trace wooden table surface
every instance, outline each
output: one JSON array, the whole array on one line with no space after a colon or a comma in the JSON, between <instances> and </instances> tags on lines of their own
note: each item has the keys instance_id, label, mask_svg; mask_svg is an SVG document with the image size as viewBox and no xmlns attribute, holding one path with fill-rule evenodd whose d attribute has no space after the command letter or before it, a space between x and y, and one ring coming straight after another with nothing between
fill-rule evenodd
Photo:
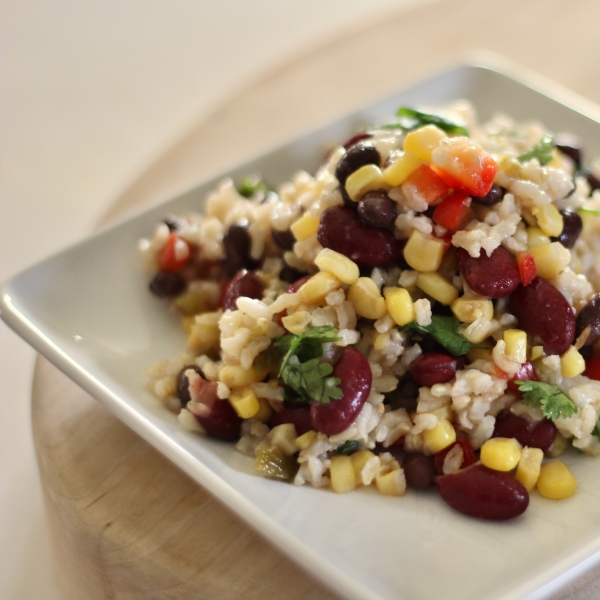
<instances>
[{"instance_id":1,"label":"wooden table surface","mask_svg":"<svg viewBox=\"0 0 600 600\"><path fill-rule=\"evenodd\" d=\"M335 598L333 594L257 534L41 357L36 366L33 393L33 429L59 584L64 600L99 599L255 599ZM595 31L600 20L600 3L596 0L441 0L386 14L316 48L277 69L223 101L219 109L193 129L134 182L106 214L105 222L188 186L202 178L393 91L477 49L490 50L542 74L600 104L600 52ZM588 574L551 598L577 600L600 598L600 568Z\"/></svg>"}]
</instances>

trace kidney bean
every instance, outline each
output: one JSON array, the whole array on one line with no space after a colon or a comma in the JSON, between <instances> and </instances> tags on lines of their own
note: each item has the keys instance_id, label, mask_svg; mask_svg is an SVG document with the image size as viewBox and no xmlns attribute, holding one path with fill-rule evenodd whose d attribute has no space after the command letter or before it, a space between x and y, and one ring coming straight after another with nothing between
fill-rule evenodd
<instances>
[{"instance_id":1,"label":"kidney bean","mask_svg":"<svg viewBox=\"0 0 600 600\"><path fill-rule=\"evenodd\" d=\"M289 293L295 293L313 276L309 274L304 276L290 284L287 291Z\"/></svg>"},{"instance_id":2,"label":"kidney bean","mask_svg":"<svg viewBox=\"0 0 600 600\"><path fill-rule=\"evenodd\" d=\"M367 226L377 228L385 228L392 225L396 217L396 206L383 190L368 192L363 195L358 203L358 213L361 223Z\"/></svg>"},{"instance_id":3,"label":"kidney bean","mask_svg":"<svg viewBox=\"0 0 600 600\"><path fill-rule=\"evenodd\" d=\"M299 436L312 429L309 404L295 403L284 402L282 409L279 411L274 411L269 422L269 427L274 427L282 424L291 423L295 425L297 435Z\"/></svg>"},{"instance_id":4,"label":"kidney bean","mask_svg":"<svg viewBox=\"0 0 600 600\"><path fill-rule=\"evenodd\" d=\"M353 146L359 142L372 137L372 134L365 132L361 132L354 135L346 141L343 145L346 150L348 150Z\"/></svg>"},{"instance_id":5,"label":"kidney bean","mask_svg":"<svg viewBox=\"0 0 600 600\"><path fill-rule=\"evenodd\" d=\"M222 304L224 310L237 310L236 302L237 298L244 296L254 299L262 299L264 286L260 279L254 272L245 270L240 270L227 285L224 291Z\"/></svg>"},{"instance_id":6,"label":"kidney bean","mask_svg":"<svg viewBox=\"0 0 600 600\"><path fill-rule=\"evenodd\" d=\"M483 197L471 196L473 203L485 206L491 206L497 204L501 202L506 192L506 190L497 184L494 183L487 194Z\"/></svg>"},{"instance_id":7,"label":"kidney bean","mask_svg":"<svg viewBox=\"0 0 600 600\"><path fill-rule=\"evenodd\" d=\"M271 229L272 238L278 246L284 250L292 250L293 246L296 240L294 236L290 230L282 231Z\"/></svg>"},{"instance_id":8,"label":"kidney bean","mask_svg":"<svg viewBox=\"0 0 600 600\"><path fill-rule=\"evenodd\" d=\"M152 293L158 297L163 298L170 298L175 297L184 292L187 286L185 279L178 273L174 271L159 271L153 278L149 284L149 288Z\"/></svg>"},{"instance_id":9,"label":"kidney bean","mask_svg":"<svg viewBox=\"0 0 600 600\"><path fill-rule=\"evenodd\" d=\"M600 294L595 294L579 313L576 320L576 325L575 340L579 337L585 328L589 328L589 334L583 346L592 346L600 337Z\"/></svg>"},{"instance_id":10,"label":"kidney bean","mask_svg":"<svg viewBox=\"0 0 600 600\"><path fill-rule=\"evenodd\" d=\"M571 209L565 209L560 211L563 217L563 229L561 233L558 237L551 237L552 241L558 241L565 247L571 249L575 244L583 228L583 223L579 214Z\"/></svg>"},{"instance_id":11,"label":"kidney bean","mask_svg":"<svg viewBox=\"0 0 600 600\"><path fill-rule=\"evenodd\" d=\"M527 286L520 285L509 297L509 310L518 320L520 325L526 332L537 335L541 338L546 354L563 354L573 342L576 323L572 308L559 290L543 278L537 277Z\"/></svg>"},{"instance_id":12,"label":"kidney bean","mask_svg":"<svg viewBox=\"0 0 600 600\"><path fill-rule=\"evenodd\" d=\"M335 175L342 187L343 187L349 175L364 165L371 164L380 165L381 157L378 151L372 144L360 142L351 146L341 158L336 166Z\"/></svg>"},{"instance_id":13,"label":"kidney bean","mask_svg":"<svg viewBox=\"0 0 600 600\"><path fill-rule=\"evenodd\" d=\"M226 258L224 263L224 267L227 274L231 276L241 269L252 269L256 266L256 262L250 257L251 239L247 225L243 223L230 225L223 238L223 243L225 248Z\"/></svg>"},{"instance_id":14,"label":"kidney bean","mask_svg":"<svg viewBox=\"0 0 600 600\"><path fill-rule=\"evenodd\" d=\"M433 457L417 452L415 453L406 453L402 466L405 474L406 482L408 486L417 489L425 489L435 484L435 474L433 462Z\"/></svg>"},{"instance_id":15,"label":"kidney bean","mask_svg":"<svg viewBox=\"0 0 600 600\"><path fill-rule=\"evenodd\" d=\"M534 368L531 362L527 361L528 362L523 363L521 367L518 372L507 381L507 390L521 396L518 386L513 382L518 381L538 381L538 378Z\"/></svg>"},{"instance_id":16,"label":"kidney bean","mask_svg":"<svg viewBox=\"0 0 600 600\"><path fill-rule=\"evenodd\" d=\"M520 274L516 260L509 251L500 245L489 255L482 249L479 257L473 258L464 248L459 248L456 253L459 271L471 289L479 295L495 299L507 296L515 290L520 282Z\"/></svg>"},{"instance_id":17,"label":"kidney bean","mask_svg":"<svg viewBox=\"0 0 600 600\"><path fill-rule=\"evenodd\" d=\"M189 377L184 373L189 369L191 369L201 377L204 378L204 375L201 369L196 365L186 365L180 372L177 379L177 396L180 401L183 409L191 399L189 388Z\"/></svg>"},{"instance_id":18,"label":"kidney bean","mask_svg":"<svg viewBox=\"0 0 600 600\"><path fill-rule=\"evenodd\" d=\"M357 213L350 209L338 205L325 210L321 217L317 237L322 246L336 251L346 256L355 262L360 267L383 267L396 263L403 259L404 242L396 239L392 233L385 230L368 227L362 224Z\"/></svg>"},{"instance_id":19,"label":"kidney bean","mask_svg":"<svg viewBox=\"0 0 600 600\"><path fill-rule=\"evenodd\" d=\"M239 439L242 421L228 401L219 399L217 395L217 383L205 380L201 377L193 377L189 389L192 400L187 407L208 434L221 439L231 441Z\"/></svg>"},{"instance_id":20,"label":"kidney bean","mask_svg":"<svg viewBox=\"0 0 600 600\"><path fill-rule=\"evenodd\" d=\"M354 420L360 412L370 392L372 383L372 375L369 363L363 354L355 348L350 346L345 348L333 369L332 376L337 377L342 381L339 385L343 395L337 400L331 400L329 404L313 401L310 408L310 413L312 429L330 436L344 431Z\"/></svg>"},{"instance_id":21,"label":"kidney bean","mask_svg":"<svg viewBox=\"0 0 600 600\"><path fill-rule=\"evenodd\" d=\"M458 368L458 358L442 353L432 352L430 353L422 354L413 364L411 369L414 380L421 386L430 387L437 383L444 383L451 380L455 375Z\"/></svg>"},{"instance_id":22,"label":"kidney bean","mask_svg":"<svg viewBox=\"0 0 600 600\"><path fill-rule=\"evenodd\" d=\"M435 470L438 475L444 475L443 468L446 457L450 451L457 445L459 445L463 452L463 460L461 466L461 468L469 467L477 462L477 458L474 450L468 438L464 437L460 437L456 442L441 450L434 455L434 464Z\"/></svg>"},{"instance_id":23,"label":"kidney bean","mask_svg":"<svg viewBox=\"0 0 600 600\"><path fill-rule=\"evenodd\" d=\"M515 438L521 445L535 448L539 448L546 452L554 441L557 429L552 421L545 418L537 422L531 422L524 418L509 412L497 417L494 431L491 437L498 437Z\"/></svg>"},{"instance_id":24,"label":"kidney bean","mask_svg":"<svg viewBox=\"0 0 600 600\"><path fill-rule=\"evenodd\" d=\"M469 516L490 520L506 520L516 517L525 511L529 503L529 496L525 488L516 478L505 472L495 471L480 464L475 464L468 468L437 478L438 489L444 501L454 509Z\"/></svg>"}]
</instances>

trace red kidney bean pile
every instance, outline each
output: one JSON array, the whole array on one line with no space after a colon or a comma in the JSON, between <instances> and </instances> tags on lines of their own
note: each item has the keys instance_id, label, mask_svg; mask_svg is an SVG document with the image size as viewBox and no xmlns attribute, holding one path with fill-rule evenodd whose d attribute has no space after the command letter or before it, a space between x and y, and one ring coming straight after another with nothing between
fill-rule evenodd
<instances>
[{"instance_id":1,"label":"red kidney bean pile","mask_svg":"<svg viewBox=\"0 0 600 600\"><path fill-rule=\"evenodd\" d=\"M588 455L600 455L600 269L593 253L600 228L600 184L575 138L543 134L535 125L496 123L467 130L461 108L452 107L442 116L402 107L388 125L369 125L335 147L315 174L301 172L277 188L253 172L241 182L225 181L207 198L205 214L167 215L152 236L140 242L141 257L151 273L148 287L157 304L166 305L181 321L188 341L180 356L151 365L147 370L150 391L175 413L185 428L230 443L253 458L261 476L345 492L369 485L388 496L437 493L448 507L468 517L499 521L521 516L531 502L568 498L578 489L570 446Z\"/></svg>"}]
</instances>

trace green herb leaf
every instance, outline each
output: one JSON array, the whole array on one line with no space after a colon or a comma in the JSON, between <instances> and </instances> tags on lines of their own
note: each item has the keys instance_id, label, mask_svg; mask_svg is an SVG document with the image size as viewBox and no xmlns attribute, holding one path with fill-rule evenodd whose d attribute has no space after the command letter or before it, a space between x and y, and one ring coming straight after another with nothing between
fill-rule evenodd
<instances>
[{"instance_id":1,"label":"green herb leaf","mask_svg":"<svg viewBox=\"0 0 600 600\"><path fill-rule=\"evenodd\" d=\"M399 122L380 126L384 129L400 129L406 131L410 131L426 125L434 125L448 133L458 135L468 136L468 132L466 128L450 121L438 115L422 112L406 107L400 107L396 114L400 118Z\"/></svg>"},{"instance_id":2,"label":"green herb leaf","mask_svg":"<svg viewBox=\"0 0 600 600\"><path fill-rule=\"evenodd\" d=\"M250 173L243 178L238 188L239 194L247 198L252 198L256 193L260 192L265 195L269 190L267 185L259 173Z\"/></svg>"},{"instance_id":3,"label":"green herb leaf","mask_svg":"<svg viewBox=\"0 0 600 600\"><path fill-rule=\"evenodd\" d=\"M599 438L600 438L600 417L597 421L595 426L593 430L592 431L592 435L594 435Z\"/></svg>"},{"instance_id":4,"label":"green herb leaf","mask_svg":"<svg viewBox=\"0 0 600 600\"><path fill-rule=\"evenodd\" d=\"M338 377L328 377L333 370L332 366L319 360L323 353L322 343L338 341L337 330L331 326L309 326L304 334L297 335L289 334L276 338L274 345L284 355L282 361L279 373L279 377L300 396L296 401L309 402L313 400L328 404L332 399L339 399L342 395L342 390L338 387L341 381Z\"/></svg>"},{"instance_id":5,"label":"green herb leaf","mask_svg":"<svg viewBox=\"0 0 600 600\"><path fill-rule=\"evenodd\" d=\"M344 455L350 455L359 450L360 444L357 440L348 440L336 448L336 453Z\"/></svg>"},{"instance_id":6,"label":"green herb leaf","mask_svg":"<svg viewBox=\"0 0 600 600\"><path fill-rule=\"evenodd\" d=\"M598 210L581 207L574 209L579 213L588 214L594 216L600 216L600 211Z\"/></svg>"},{"instance_id":7,"label":"green herb leaf","mask_svg":"<svg viewBox=\"0 0 600 600\"><path fill-rule=\"evenodd\" d=\"M546 418L553 420L553 421L560 417L565 418L569 418L578 411L577 406L570 398L555 385L536 381L517 381L513 382L518 386L519 390L523 395L523 404L533 407L539 407Z\"/></svg>"},{"instance_id":8,"label":"green herb leaf","mask_svg":"<svg viewBox=\"0 0 600 600\"><path fill-rule=\"evenodd\" d=\"M489 346L471 343L458 332L461 323L454 316L433 315L431 319L431 324L427 326L421 326L415 321L407 324L402 328L407 328L430 334L433 338L453 355L458 356L466 354L472 347L489 349Z\"/></svg>"},{"instance_id":9,"label":"green herb leaf","mask_svg":"<svg viewBox=\"0 0 600 600\"><path fill-rule=\"evenodd\" d=\"M553 137L549 135L545 134L540 141L529 150L522 154L517 156L517 160L522 163L529 161L535 158L537 158L541 166L548 164L553 159L552 151L555 147Z\"/></svg>"}]
</instances>

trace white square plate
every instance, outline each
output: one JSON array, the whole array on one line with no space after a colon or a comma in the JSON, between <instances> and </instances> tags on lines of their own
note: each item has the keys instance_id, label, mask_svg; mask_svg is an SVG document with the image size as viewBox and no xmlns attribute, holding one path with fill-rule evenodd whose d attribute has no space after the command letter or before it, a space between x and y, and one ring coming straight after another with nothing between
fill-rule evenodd
<instances>
[{"instance_id":1,"label":"white square plate","mask_svg":"<svg viewBox=\"0 0 600 600\"><path fill-rule=\"evenodd\" d=\"M593 476L599 461L572 456L568 458L581 485L576 495L557 504L533 494L528 512L511 522L493 523L467 518L449 509L435 493L408 493L404 498L389 498L364 490L344 495L265 480L253 473L250 459L237 453L231 445L182 431L177 420L144 391L143 367L157 359L177 355L186 343L177 321L147 290L147 276L139 265L136 244L168 212L182 213L201 206L206 193L222 175L167 202L120 223L18 275L2 287L0 299L2 318L21 336L115 414L272 541L342 595L355 600L393 599L427 600L433 598L490 600L544 597L600 560L600 478ZM553 131L570 131L582 137L588 156L600 154L600 108L532 74L508 75L479 61L449 70L231 170L226 174L236 178L258 169L273 185L286 180L299 168L312 169L323 145L342 141L362 125L383 122L401 105L443 104L463 97L473 101L482 120L501 110L521 120L539 119Z\"/></svg>"}]
</instances>

